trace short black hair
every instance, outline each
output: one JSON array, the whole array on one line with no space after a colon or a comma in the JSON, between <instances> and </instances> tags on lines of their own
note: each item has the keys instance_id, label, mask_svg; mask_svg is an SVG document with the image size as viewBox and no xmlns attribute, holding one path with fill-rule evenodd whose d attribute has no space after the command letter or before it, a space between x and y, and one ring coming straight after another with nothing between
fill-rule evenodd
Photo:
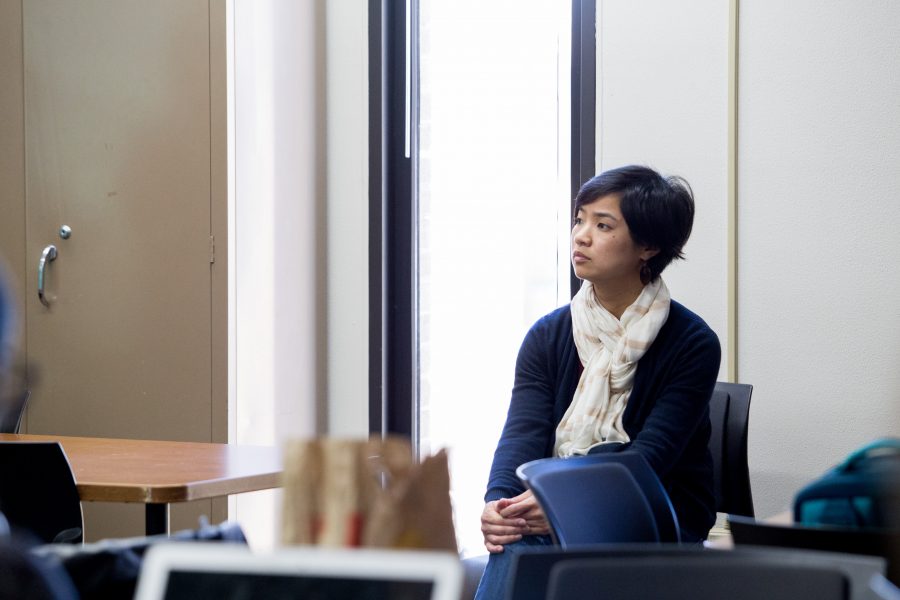
<instances>
[{"instance_id":1,"label":"short black hair","mask_svg":"<svg viewBox=\"0 0 900 600\"><path fill-rule=\"evenodd\" d=\"M656 280L674 258L684 259L683 248L691 233L695 209L693 195L690 185L683 178L675 176L664 177L654 170L644 166L630 165L606 171L592 178L581 187L575 199L575 214L583 206L608 195L614 194L620 197L620 208L634 241L640 245L658 249L658 253L646 262L650 275L645 284Z\"/></svg>"}]
</instances>

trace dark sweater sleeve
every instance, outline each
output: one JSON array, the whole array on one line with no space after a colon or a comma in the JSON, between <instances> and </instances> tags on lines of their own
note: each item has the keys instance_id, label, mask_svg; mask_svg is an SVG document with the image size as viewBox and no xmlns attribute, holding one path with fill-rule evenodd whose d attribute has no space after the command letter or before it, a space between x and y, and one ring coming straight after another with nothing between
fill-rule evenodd
<instances>
[{"instance_id":1,"label":"dark sweater sleeve","mask_svg":"<svg viewBox=\"0 0 900 600\"><path fill-rule=\"evenodd\" d=\"M686 338L678 358L673 364L672 377L659 396L641 431L632 442L632 448L641 453L659 476L663 479L679 461L683 452L703 419L708 419L708 405L719 371L721 356L720 344L714 332L705 327Z\"/></svg>"},{"instance_id":2,"label":"dark sweater sleeve","mask_svg":"<svg viewBox=\"0 0 900 600\"><path fill-rule=\"evenodd\" d=\"M545 457L554 431L554 393L549 360L549 327L546 317L533 326L526 336L520 349L516 364L514 385L507 417L493 460L485 500L487 502L501 498L515 496L523 492L525 488L516 475L515 470L526 462Z\"/></svg>"},{"instance_id":3,"label":"dark sweater sleeve","mask_svg":"<svg viewBox=\"0 0 900 600\"><path fill-rule=\"evenodd\" d=\"M694 328L678 345L677 355L669 367L669 377L656 398L642 428L629 443L598 447L602 451L618 451L629 449L637 451L644 457L660 478L664 479L678 463L683 453L703 419L708 417L708 403L718 375L721 356L720 345L716 334L705 326Z\"/></svg>"}]
</instances>

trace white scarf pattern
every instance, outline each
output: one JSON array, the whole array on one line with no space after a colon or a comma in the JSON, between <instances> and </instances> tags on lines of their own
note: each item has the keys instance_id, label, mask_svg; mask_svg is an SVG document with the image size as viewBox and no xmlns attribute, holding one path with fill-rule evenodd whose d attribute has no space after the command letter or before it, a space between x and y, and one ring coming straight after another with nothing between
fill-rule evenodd
<instances>
[{"instance_id":1,"label":"white scarf pattern","mask_svg":"<svg viewBox=\"0 0 900 600\"><path fill-rule=\"evenodd\" d=\"M650 347L668 317L670 305L670 293L662 279L658 278L655 282L645 285L640 295L624 312L620 321L597 301L591 282L585 281L571 303L573 335L579 357L584 368L572 401L557 428L554 455L562 457L588 453L591 448L605 443L630 441L621 421L632 389L638 361Z\"/></svg>"}]
</instances>

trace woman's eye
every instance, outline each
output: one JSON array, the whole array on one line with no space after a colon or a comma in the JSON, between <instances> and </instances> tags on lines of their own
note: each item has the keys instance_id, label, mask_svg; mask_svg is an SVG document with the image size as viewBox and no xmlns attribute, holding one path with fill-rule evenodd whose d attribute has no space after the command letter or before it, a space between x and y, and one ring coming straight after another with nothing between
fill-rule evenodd
<instances>
[{"instance_id":1,"label":"woman's eye","mask_svg":"<svg viewBox=\"0 0 900 600\"><path fill-rule=\"evenodd\" d=\"M581 224L582 223L582 219L577 217L573 219L573 226L577 226Z\"/></svg>"},{"instance_id":2,"label":"woman's eye","mask_svg":"<svg viewBox=\"0 0 900 600\"><path fill-rule=\"evenodd\" d=\"M602 223L598 223L597 227L602 230L606 230L609 229L609 225L601 222Z\"/></svg>"}]
</instances>

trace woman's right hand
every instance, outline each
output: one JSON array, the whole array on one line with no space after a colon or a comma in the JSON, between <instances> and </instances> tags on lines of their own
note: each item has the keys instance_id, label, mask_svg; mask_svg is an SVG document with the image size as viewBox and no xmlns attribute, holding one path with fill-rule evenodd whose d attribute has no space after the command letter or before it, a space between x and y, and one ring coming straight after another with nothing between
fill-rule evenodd
<instances>
[{"instance_id":1,"label":"woman's right hand","mask_svg":"<svg viewBox=\"0 0 900 600\"><path fill-rule=\"evenodd\" d=\"M527 533L527 524L524 518L505 518L498 512L510 504L510 499L501 499L489 502L485 506L481 518L481 528L484 538L485 547L491 553L502 553L504 544L512 543L521 539L523 534Z\"/></svg>"}]
</instances>

